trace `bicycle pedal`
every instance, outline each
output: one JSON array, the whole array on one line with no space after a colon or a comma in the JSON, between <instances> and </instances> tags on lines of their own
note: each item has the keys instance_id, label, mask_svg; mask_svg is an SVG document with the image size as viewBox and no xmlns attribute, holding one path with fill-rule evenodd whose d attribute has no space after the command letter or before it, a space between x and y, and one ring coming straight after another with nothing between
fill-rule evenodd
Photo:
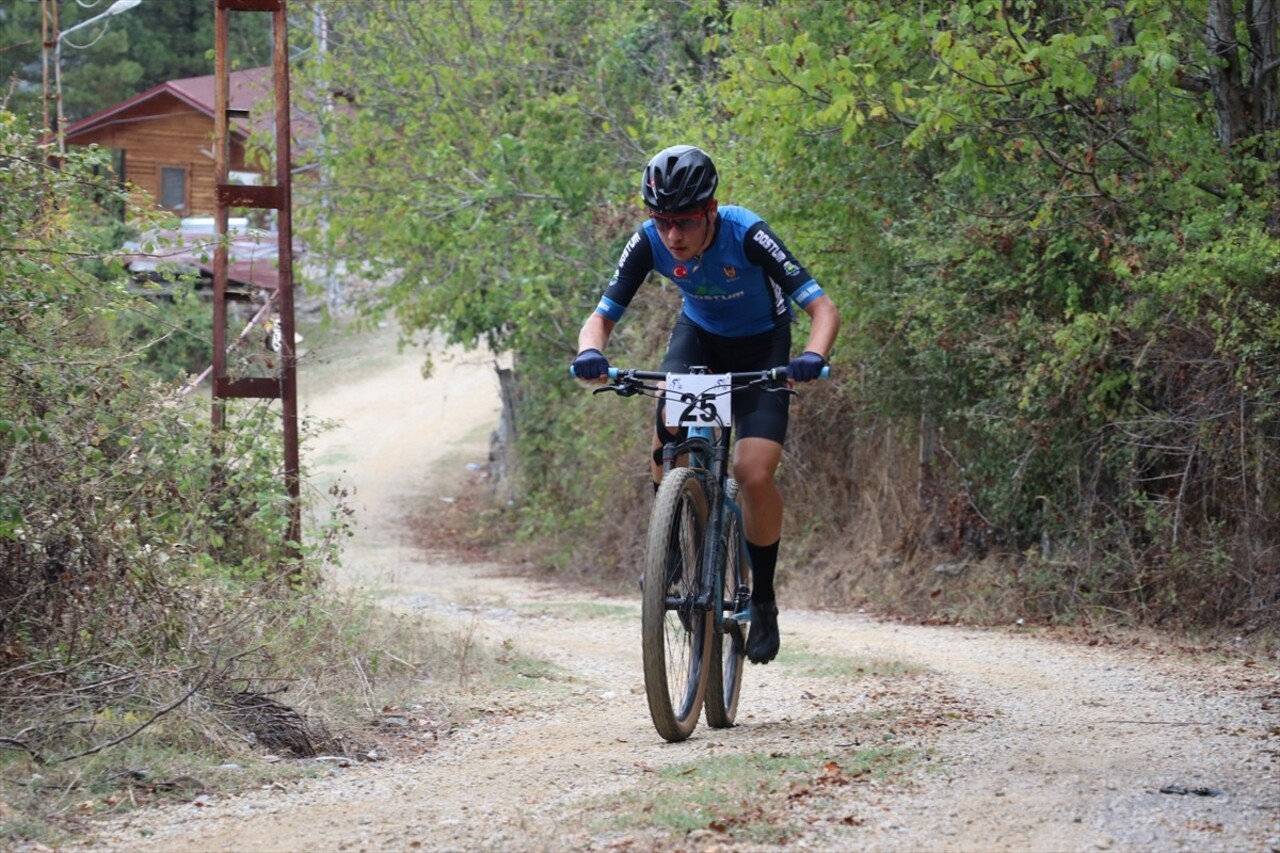
<instances>
[{"instance_id":1,"label":"bicycle pedal","mask_svg":"<svg viewBox=\"0 0 1280 853\"><path fill-rule=\"evenodd\" d=\"M752 620L753 612L753 605L748 602L748 606L743 610L726 617L726 621L739 624L748 623Z\"/></svg>"}]
</instances>

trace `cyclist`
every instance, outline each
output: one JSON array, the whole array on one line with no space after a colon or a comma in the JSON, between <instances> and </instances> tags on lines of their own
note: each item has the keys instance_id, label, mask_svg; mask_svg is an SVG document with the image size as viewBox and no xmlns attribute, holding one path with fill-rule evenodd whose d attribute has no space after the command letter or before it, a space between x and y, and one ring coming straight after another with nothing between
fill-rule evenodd
<instances>
[{"instance_id":1,"label":"cyclist","mask_svg":"<svg viewBox=\"0 0 1280 853\"><path fill-rule=\"evenodd\" d=\"M835 342L841 319L834 303L759 216L743 207L717 204L718 173L708 153L689 144L666 148L651 159L643 172L641 194L649 216L627 242L602 299L581 328L573 368L577 377L590 380L606 376L609 364L603 352L613 330L648 274L654 270L678 285L684 307L675 322L661 370L686 373L691 366L706 366L714 373L768 369L787 363L789 380L804 382L818 378ZM775 482L788 422L789 395L744 388L734 392L733 405L736 438L732 474L739 484L745 535L753 572L752 617L746 652L752 663L769 663L780 649L774 579L782 527L783 501ZM792 313L788 298L810 315L810 331L802 353L790 359ZM654 482L661 479L662 444L680 439L667 428L659 404L654 441Z\"/></svg>"}]
</instances>

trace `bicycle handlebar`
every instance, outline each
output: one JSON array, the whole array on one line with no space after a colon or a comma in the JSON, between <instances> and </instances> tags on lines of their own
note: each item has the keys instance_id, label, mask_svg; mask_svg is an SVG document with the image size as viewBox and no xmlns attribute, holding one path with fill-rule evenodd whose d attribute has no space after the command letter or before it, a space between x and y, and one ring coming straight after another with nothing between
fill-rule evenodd
<instances>
[{"instance_id":1,"label":"bicycle handlebar","mask_svg":"<svg viewBox=\"0 0 1280 853\"><path fill-rule=\"evenodd\" d=\"M778 382L788 379L787 366L782 366L764 370L728 373L730 383L742 383L763 380ZM631 378L644 381L665 381L668 377L668 373L659 371L649 371L609 367L607 376L610 381L616 381L620 378ZM830 379L830 365L822 367L818 379ZM569 375L573 378L577 378L572 363L569 367Z\"/></svg>"}]
</instances>

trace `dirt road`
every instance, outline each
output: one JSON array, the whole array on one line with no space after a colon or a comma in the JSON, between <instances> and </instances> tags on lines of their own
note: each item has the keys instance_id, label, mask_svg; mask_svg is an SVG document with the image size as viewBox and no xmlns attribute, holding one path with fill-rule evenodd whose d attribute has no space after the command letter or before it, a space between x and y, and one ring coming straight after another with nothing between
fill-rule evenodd
<instances>
[{"instance_id":1,"label":"dirt road","mask_svg":"<svg viewBox=\"0 0 1280 853\"><path fill-rule=\"evenodd\" d=\"M420 354L386 355L356 380L302 388L305 409L345 423L311 450L313 462L355 484L360 525L341 580L384 589L391 604L430 611L471 639L549 662L491 698L478 717L453 729L421 757L359 765L302 783L135 814L103 833L97 849L191 851L699 849L950 850L1280 850L1280 682L1275 661L1192 657L1156 642L1124 648L1058 643L1021 628L988 631L881 624L857 613L782 612L783 655L773 664L748 670L738 727L718 731L702 727L685 744L664 744L649 725L640 675L637 595L627 588L609 600L512 576L491 565L457 565L416 549L398 528L406 505L447 499L468 462L483 462L498 407L491 358L467 355L441 364L429 382L418 376Z\"/></svg>"}]
</instances>

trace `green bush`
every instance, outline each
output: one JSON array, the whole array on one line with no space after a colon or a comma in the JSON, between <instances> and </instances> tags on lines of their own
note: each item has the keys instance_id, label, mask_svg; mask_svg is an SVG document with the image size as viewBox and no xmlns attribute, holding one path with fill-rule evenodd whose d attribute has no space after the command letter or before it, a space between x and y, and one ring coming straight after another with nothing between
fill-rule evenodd
<instances>
[{"instance_id":1,"label":"green bush","mask_svg":"<svg viewBox=\"0 0 1280 853\"><path fill-rule=\"evenodd\" d=\"M131 292L114 252L122 234L104 223L101 205L124 198L124 190L100 176L98 151L76 151L54 169L33 134L8 113L0 113L0 351L0 646L0 668L7 689L0 699L0 732L6 736L6 757L20 751L51 766L124 741L189 698L223 708L233 726L244 722L244 703L283 678L263 629L305 612L313 587L298 580L318 578L343 515L338 507L313 535L315 559L300 576L296 542L287 541L291 504L284 485L279 414L266 402L235 408L225 429L214 435L204 403L176 394L172 377L179 356L157 354L154 339L119 319L153 312L156 306Z\"/></svg>"}]
</instances>

